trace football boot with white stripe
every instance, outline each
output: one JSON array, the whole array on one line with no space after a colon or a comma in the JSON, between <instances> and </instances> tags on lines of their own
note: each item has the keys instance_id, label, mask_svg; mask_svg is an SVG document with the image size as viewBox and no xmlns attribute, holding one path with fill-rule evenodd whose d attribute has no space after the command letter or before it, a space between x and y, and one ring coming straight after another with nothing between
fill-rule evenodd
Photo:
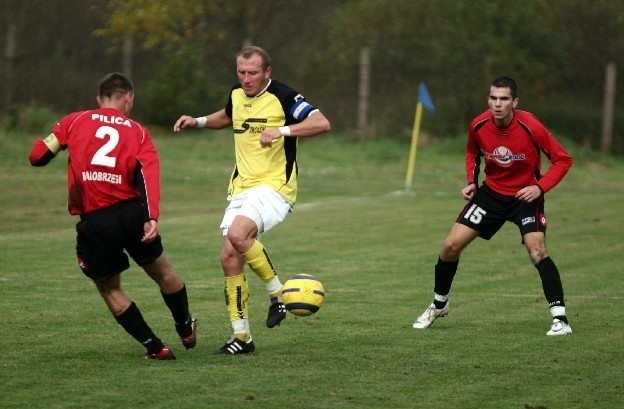
<instances>
[{"instance_id":1,"label":"football boot with white stripe","mask_svg":"<svg viewBox=\"0 0 624 409\"><path fill-rule=\"evenodd\" d=\"M275 301L272 300L270 304L266 321L267 328L272 328L279 325L286 317L287 313L287 310L284 303L275 299Z\"/></svg>"},{"instance_id":2,"label":"football boot with white stripe","mask_svg":"<svg viewBox=\"0 0 624 409\"><path fill-rule=\"evenodd\" d=\"M241 340L237 338L231 338L216 352L217 354L228 355L244 354L251 353L255 351L255 345L251 338L246 342Z\"/></svg>"}]
</instances>

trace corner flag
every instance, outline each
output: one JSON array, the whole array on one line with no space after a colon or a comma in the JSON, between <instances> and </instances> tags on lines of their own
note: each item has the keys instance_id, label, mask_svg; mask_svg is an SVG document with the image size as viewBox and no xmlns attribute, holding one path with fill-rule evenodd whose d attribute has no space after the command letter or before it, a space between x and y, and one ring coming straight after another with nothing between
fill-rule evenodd
<instances>
[{"instance_id":1,"label":"corner flag","mask_svg":"<svg viewBox=\"0 0 624 409\"><path fill-rule=\"evenodd\" d=\"M432 100L426 85L424 83L420 83L419 86L419 94L418 98L420 103L422 103L424 108L432 115L435 113L435 107Z\"/></svg>"},{"instance_id":2,"label":"corner flag","mask_svg":"<svg viewBox=\"0 0 624 409\"><path fill-rule=\"evenodd\" d=\"M409 190L411 187L413 171L414 170L416 153L423 105L432 116L435 112L435 107L426 85L422 81L419 85L418 101L416 109L415 121L412 134L412 138L405 185L405 190Z\"/></svg>"}]
</instances>

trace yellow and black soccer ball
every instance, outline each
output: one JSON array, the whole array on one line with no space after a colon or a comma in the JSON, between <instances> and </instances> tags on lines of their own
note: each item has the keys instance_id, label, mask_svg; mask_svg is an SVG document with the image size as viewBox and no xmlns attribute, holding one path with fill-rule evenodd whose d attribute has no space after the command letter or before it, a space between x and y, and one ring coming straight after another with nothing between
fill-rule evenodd
<instances>
[{"instance_id":1,"label":"yellow and black soccer ball","mask_svg":"<svg viewBox=\"0 0 624 409\"><path fill-rule=\"evenodd\" d=\"M282 290L282 298L287 310L291 313L298 316L308 316L317 312L322 306L324 302L325 294L324 288L321 282L312 275L306 274L297 274L285 283Z\"/></svg>"}]
</instances>

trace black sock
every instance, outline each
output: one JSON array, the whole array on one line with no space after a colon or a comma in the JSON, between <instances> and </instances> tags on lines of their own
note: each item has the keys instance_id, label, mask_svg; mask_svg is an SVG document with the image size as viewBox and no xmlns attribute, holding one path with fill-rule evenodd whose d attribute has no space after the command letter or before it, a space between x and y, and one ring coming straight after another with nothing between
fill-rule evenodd
<instances>
[{"instance_id":1,"label":"black sock","mask_svg":"<svg viewBox=\"0 0 624 409\"><path fill-rule=\"evenodd\" d=\"M435 267L435 275L434 292L439 295L443 295L445 296L449 294L452 283L457 270L459 261L449 262L442 261L439 257L438 261ZM434 303L438 309L443 308L446 303L444 302L437 301L437 305L435 300ZM442 306L438 306L439 303Z\"/></svg>"},{"instance_id":2,"label":"black sock","mask_svg":"<svg viewBox=\"0 0 624 409\"><path fill-rule=\"evenodd\" d=\"M558 315L560 316L556 316L552 318L555 319L557 319L566 323L567 324L569 324L566 316Z\"/></svg>"},{"instance_id":3,"label":"black sock","mask_svg":"<svg viewBox=\"0 0 624 409\"><path fill-rule=\"evenodd\" d=\"M184 324L190 316L188 305L188 301L186 289L184 285L182 289L177 292L170 294L166 294L161 292L162 297L170 311L174 320L178 324Z\"/></svg>"},{"instance_id":4,"label":"black sock","mask_svg":"<svg viewBox=\"0 0 624 409\"><path fill-rule=\"evenodd\" d=\"M565 306L563 290L559 272L555 264L550 257L546 257L538 263L535 266L539 272L545 297L546 297L549 307L558 306L564 307Z\"/></svg>"},{"instance_id":5,"label":"black sock","mask_svg":"<svg viewBox=\"0 0 624 409\"><path fill-rule=\"evenodd\" d=\"M161 292L162 297L170 311L174 320L178 334L182 337L190 335L191 329L189 321L190 315L188 304L188 299L185 285L183 288L176 293L168 294Z\"/></svg>"},{"instance_id":6,"label":"black sock","mask_svg":"<svg viewBox=\"0 0 624 409\"><path fill-rule=\"evenodd\" d=\"M433 304L434 304L436 309L441 309L445 307L448 302L448 300L446 301L439 301L435 299L434 298Z\"/></svg>"},{"instance_id":7,"label":"black sock","mask_svg":"<svg viewBox=\"0 0 624 409\"><path fill-rule=\"evenodd\" d=\"M160 351L164 345L160 339L155 335L144 319L140 311L133 301L130 306L120 315L115 318L128 334L147 348L148 353L152 354Z\"/></svg>"}]
</instances>

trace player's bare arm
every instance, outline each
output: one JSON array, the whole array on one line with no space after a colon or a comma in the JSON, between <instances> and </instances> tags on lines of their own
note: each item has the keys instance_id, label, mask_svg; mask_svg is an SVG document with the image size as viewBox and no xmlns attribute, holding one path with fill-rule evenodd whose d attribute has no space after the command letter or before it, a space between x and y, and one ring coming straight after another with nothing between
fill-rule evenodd
<instances>
[{"instance_id":1,"label":"player's bare arm","mask_svg":"<svg viewBox=\"0 0 624 409\"><path fill-rule=\"evenodd\" d=\"M464 187L461 191L462 197L466 200L471 200L473 197L477 189L477 187L475 183L471 183Z\"/></svg>"},{"instance_id":2,"label":"player's bare arm","mask_svg":"<svg viewBox=\"0 0 624 409\"><path fill-rule=\"evenodd\" d=\"M329 132L332 129L329 121L319 110L315 110L304 120L297 124L290 125L290 134L299 137L312 137L320 134Z\"/></svg>"},{"instance_id":3,"label":"player's bare arm","mask_svg":"<svg viewBox=\"0 0 624 409\"><path fill-rule=\"evenodd\" d=\"M331 131L331 126L329 121L320 111L316 110L311 113L306 119L299 123L290 125L286 127L275 128L266 130L260 135L260 143L262 147L272 147L272 141L284 137L292 136L301 137L311 137Z\"/></svg>"},{"instance_id":4,"label":"player's bare arm","mask_svg":"<svg viewBox=\"0 0 624 409\"><path fill-rule=\"evenodd\" d=\"M219 129L224 128L232 124L231 118L229 118L225 112L225 108L221 110L206 116L198 117L194 117L187 115L182 115L176 122L173 128L174 132L179 132L183 129L188 128L202 128L204 127L212 129Z\"/></svg>"},{"instance_id":5,"label":"player's bare arm","mask_svg":"<svg viewBox=\"0 0 624 409\"><path fill-rule=\"evenodd\" d=\"M540 197L543 193L541 189L538 185L531 185L521 189L516 193L515 197L523 201L528 202L532 202Z\"/></svg>"}]
</instances>

